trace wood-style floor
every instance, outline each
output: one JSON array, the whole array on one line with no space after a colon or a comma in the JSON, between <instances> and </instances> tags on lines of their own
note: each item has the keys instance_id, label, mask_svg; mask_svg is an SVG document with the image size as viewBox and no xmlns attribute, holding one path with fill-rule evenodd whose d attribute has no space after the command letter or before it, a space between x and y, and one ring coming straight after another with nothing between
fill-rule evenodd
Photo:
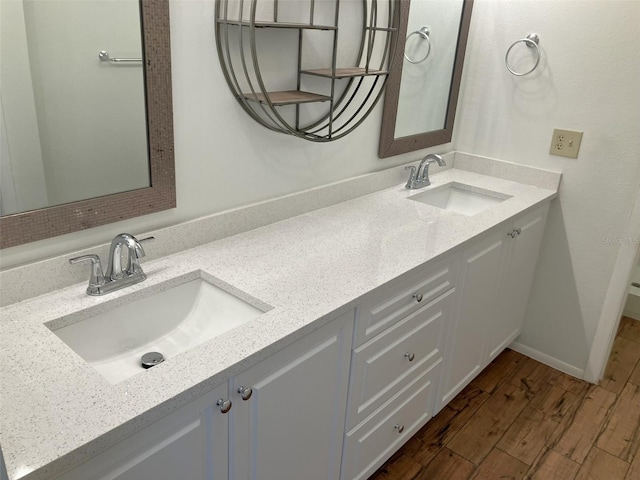
<instances>
[{"instance_id":1,"label":"wood-style floor","mask_svg":"<svg viewBox=\"0 0 640 480\"><path fill-rule=\"evenodd\" d=\"M600 385L591 385L508 349L502 354L372 476L369 480L410 480L517 479L570 480L575 479L640 480L640 322L623 316L604 378Z\"/></svg>"}]
</instances>

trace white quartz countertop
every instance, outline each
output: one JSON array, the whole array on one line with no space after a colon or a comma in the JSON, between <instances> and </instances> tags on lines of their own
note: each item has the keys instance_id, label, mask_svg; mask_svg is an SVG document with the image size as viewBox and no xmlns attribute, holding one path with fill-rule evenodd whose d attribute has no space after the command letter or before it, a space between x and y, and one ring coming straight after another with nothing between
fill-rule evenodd
<instances>
[{"instance_id":1,"label":"white quartz countertop","mask_svg":"<svg viewBox=\"0 0 640 480\"><path fill-rule=\"evenodd\" d=\"M0 443L10 479L49 479L185 404L358 304L364 295L412 269L462 247L467 241L527 210L553 198L558 191L505 180L454 168L432 176L432 188L454 181L513 196L470 218L406 199L427 189L407 191L403 184L143 264L147 281L102 297L90 297L85 294L86 284L80 284L0 309ZM112 385L51 332L44 324L69 315L82 320L85 308L94 313L164 289L178 277L197 271L274 307L258 318L116 385Z\"/></svg>"}]
</instances>

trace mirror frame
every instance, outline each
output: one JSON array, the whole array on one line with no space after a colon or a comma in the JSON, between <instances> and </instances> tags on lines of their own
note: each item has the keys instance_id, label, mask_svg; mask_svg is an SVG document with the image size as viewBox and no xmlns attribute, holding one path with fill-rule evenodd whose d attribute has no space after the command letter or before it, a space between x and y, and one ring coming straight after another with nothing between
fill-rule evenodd
<instances>
[{"instance_id":1,"label":"mirror frame","mask_svg":"<svg viewBox=\"0 0 640 480\"><path fill-rule=\"evenodd\" d=\"M171 64L169 10L169 0L140 0L145 90L150 179L149 187L58 205L0 217L0 248L6 248L148 214L176 207Z\"/></svg>"},{"instance_id":2,"label":"mirror frame","mask_svg":"<svg viewBox=\"0 0 640 480\"><path fill-rule=\"evenodd\" d=\"M405 0L402 4L398 38L399 46L396 52L398 56L392 64L386 88L378 155L380 159L451 142L460 85L473 5L473 0L463 0L463 4L450 91L444 128L423 133L396 138L395 136L396 120L404 61L403 54L405 47L409 14L410 0Z\"/></svg>"}]
</instances>

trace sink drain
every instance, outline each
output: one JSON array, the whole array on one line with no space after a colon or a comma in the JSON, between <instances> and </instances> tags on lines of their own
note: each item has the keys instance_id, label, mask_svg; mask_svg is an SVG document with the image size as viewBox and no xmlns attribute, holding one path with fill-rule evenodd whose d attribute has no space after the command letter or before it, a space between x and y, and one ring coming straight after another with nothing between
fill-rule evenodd
<instances>
[{"instance_id":1,"label":"sink drain","mask_svg":"<svg viewBox=\"0 0 640 480\"><path fill-rule=\"evenodd\" d=\"M148 352L141 357L141 366L146 369L150 368L164 361L164 357L161 353L157 352Z\"/></svg>"}]
</instances>

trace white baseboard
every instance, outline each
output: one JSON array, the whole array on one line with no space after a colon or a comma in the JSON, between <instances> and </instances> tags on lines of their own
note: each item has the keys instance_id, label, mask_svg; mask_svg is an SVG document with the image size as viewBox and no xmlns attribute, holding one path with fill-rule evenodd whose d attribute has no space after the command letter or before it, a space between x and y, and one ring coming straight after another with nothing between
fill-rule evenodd
<instances>
[{"instance_id":1,"label":"white baseboard","mask_svg":"<svg viewBox=\"0 0 640 480\"><path fill-rule=\"evenodd\" d=\"M513 350L529 357L555 369L580 379L584 379L584 369L579 368L557 359L556 358L541 352L518 342L513 342L508 346Z\"/></svg>"}]
</instances>

